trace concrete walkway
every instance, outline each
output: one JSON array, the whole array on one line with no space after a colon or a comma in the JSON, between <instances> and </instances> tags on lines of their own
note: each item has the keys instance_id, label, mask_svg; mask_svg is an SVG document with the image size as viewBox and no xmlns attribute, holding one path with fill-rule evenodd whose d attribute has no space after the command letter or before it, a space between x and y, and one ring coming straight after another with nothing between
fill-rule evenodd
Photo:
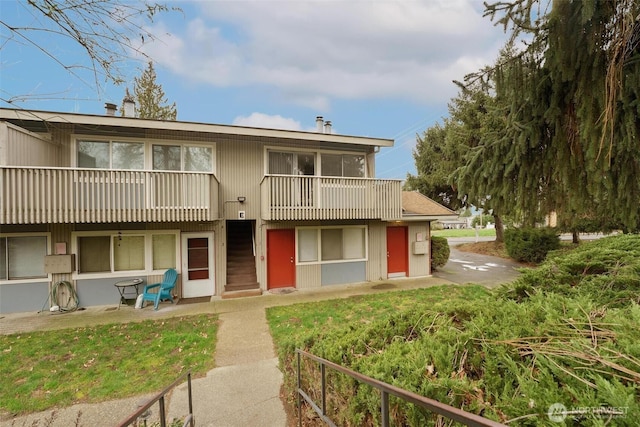
<instances>
[{"instance_id":1,"label":"concrete walkway","mask_svg":"<svg viewBox=\"0 0 640 427\"><path fill-rule=\"evenodd\" d=\"M202 313L217 313L220 320L215 353L216 367L203 378L192 379L194 414L198 426L286 426L286 415L279 395L283 380L264 312L267 307L419 288L453 283L444 279L431 277L333 286L310 290L297 290L287 294L266 293L262 296L227 300L216 299L211 302L180 305L161 304L161 310L155 311L150 306L140 311L127 306L115 311L113 306L92 307L85 310L66 314L34 313L0 314L0 334L20 333L37 330L51 330L84 326L165 318ZM93 404L80 404L56 410L55 419L48 423L52 411L13 418L0 419L0 426L25 427L39 426L58 427L75 426L78 413L82 412L78 426L114 426L136 410L141 402L146 402L151 395L141 395L130 398ZM186 384L177 387L171 394L167 408L169 417L183 417L188 412ZM157 420L158 404L155 404L149 423Z\"/></svg>"}]
</instances>

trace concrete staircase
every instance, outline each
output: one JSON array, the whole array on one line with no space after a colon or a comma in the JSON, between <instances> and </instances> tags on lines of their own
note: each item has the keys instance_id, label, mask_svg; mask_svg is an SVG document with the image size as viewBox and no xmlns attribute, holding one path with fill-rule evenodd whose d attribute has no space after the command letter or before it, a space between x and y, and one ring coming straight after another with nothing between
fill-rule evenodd
<instances>
[{"instance_id":1,"label":"concrete staircase","mask_svg":"<svg viewBox=\"0 0 640 427\"><path fill-rule=\"evenodd\" d=\"M230 221L227 225L227 274L225 290L221 298L243 297L257 295L261 294L260 286L257 280L256 267L256 260L253 251L253 236L252 223L249 221Z\"/></svg>"}]
</instances>

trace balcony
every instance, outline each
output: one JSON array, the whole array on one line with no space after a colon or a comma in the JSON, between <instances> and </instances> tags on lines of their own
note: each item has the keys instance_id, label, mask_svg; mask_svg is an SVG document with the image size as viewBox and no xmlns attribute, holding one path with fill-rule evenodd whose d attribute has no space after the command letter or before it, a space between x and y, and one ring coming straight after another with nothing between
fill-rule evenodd
<instances>
[{"instance_id":1,"label":"balcony","mask_svg":"<svg viewBox=\"0 0 640 427\"><path fill-rule=\"evenodd\" d=\"M262 216L263 220L324 220L365 219L398 220L402 217L401 196L401 180L331 177L276 175L266 175L261 182Z\"/></svg>"},{"instance_id":2,"label":"balcony","mask_svg":"<svg viewBox=\"0 0 640 427\"><path fill-rule=\"evenodd\" d=\"M219 182L213 174L185 172L62 168L0 167L0 224L78 223L143 222L210 221L218 219L218 198Z\"/></svg>"}]
</instances>

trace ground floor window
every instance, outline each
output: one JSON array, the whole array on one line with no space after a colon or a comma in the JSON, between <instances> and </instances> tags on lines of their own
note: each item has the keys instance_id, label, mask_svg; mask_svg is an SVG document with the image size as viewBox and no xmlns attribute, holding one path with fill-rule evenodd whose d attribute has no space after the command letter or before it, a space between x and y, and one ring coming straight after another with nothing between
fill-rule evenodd
<instances>
[{"instance_id":1,"label":"ground floor window","mask_svg":"<svg viewBox=\"0 0 640 427\"><path fill-rule=\"evenodd\" d=\"M37 235L28 235L24 236L0 236L0 280L16 280L38 278L46 278L47 274L45 273L44 264L45 257L48 252L48 247L47 236Z\"/></svg>"},{"instance_id":2,"label":"ground floor window","mask_svg":"<svg viewBox=\"0 0 640 427\"><path fill-rule=\"evenodd\" d=\"M299 263L321 263L351 261L359 261L367 259L367 246L366 242L367 238L366 226L345 226L343 227L299 227L296 234L297 258Z\"/></svg>"},{"instance_id":3,"label":"ground floor window","mask_svg":"<svg viewBox=\"0 0 640 427\"><path fill-rule=\"evenodd\" d=\"M178 232L174 231L136 231L124 233L118 232L103 232L99 233L83 232L76 235L76 251L78 259L78 274L133 272L144 272L148 273L165 270L169 268L176 268L178 263L177 252Z\"/></svg>"}]
</instances>

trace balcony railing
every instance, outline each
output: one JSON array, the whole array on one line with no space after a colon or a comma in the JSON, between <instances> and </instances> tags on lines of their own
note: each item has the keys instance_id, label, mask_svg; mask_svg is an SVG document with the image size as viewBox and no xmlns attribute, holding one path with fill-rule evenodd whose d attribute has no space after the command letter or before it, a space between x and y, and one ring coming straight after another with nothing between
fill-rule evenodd
<instances>
[{"instance_id":1,"label":"balcony railing","mask_svg":"<svg viewBox=\"0 0 640 427\"><path fill-rule=\"evenodd\" d=\"M218 218L218 198L219 184L215 175L207 173L61 168L0 167L0 224L74 223L118 222L210 221Z\"/></svg>"},{"instance_id":2,"label":"balcony railing","mask_svg":"<svg viewBox=\"0 0 640 427\"><path fill-rule=\"evenodd\" d=\"M333 177L275 175L267 175L261 183L262 217L266 220L318 220L341 219L376 219L389 220L400 219L402 215L401 182L397 180Z\"/></svg>"}]
</instances>

